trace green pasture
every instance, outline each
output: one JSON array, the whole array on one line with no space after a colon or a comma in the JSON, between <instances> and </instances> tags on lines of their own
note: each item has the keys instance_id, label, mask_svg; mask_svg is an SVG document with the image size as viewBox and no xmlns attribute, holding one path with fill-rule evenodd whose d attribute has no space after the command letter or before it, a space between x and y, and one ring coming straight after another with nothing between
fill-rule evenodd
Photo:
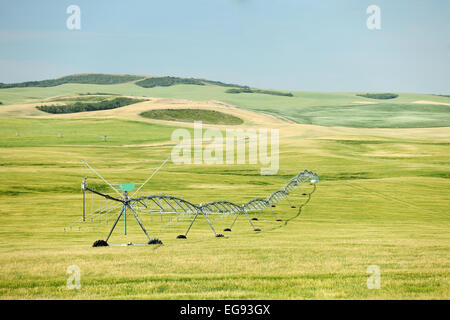
<instances>
[{"instance_id":1,"label":"green pasture","mask_svg":"<svg viewBox=\"0 0 450 320\"><path fill-rule=\"evenodd\" d=\"M12 118L3 118L0 124L0 133L3 137L0 141L0 147L34 147L39 148L45 146L77 146L89 145L95 147L116 146L132 144L155 143L161 143L167 140L170 136L175 127L150 124L143 122L109 119L92 119L74 118L65 120L57 119L34 119Z\"/></svg>"},{"instance_id":2,"label":"green pasture","mask_svg":"<svg viewBox=\"0 0 450 320\"><path fill-rule=\"evenodd\" d=\"M379 103L380 104L334 106L318 106L299 108L290 108L281 113L278 109L262 110L275 114L281 115L302 124L311 124L325 126L338 126L362 128L406 128L445 127L450 126L450 106L442 105L402 104Z\"/></svg>"},{"instance_id":3,"label":"green pasture","mask_svg":"<svg viewBox=\"0 0 450 320\"><path fill-rule=\"evenodd\" d=\"M298 193L293 196L295 210L283 202L274 209L284 222L276 222L268 211L255 224L264 231L253 232L245 218L239 217L235 229L224 238L215 238L203 218L197 222L186 240L174 239L186 226L186 221L170 224L155 217L143 217L147 230L165 243L161 246L91 248L93 241L105 238L108 228L106 221L89 223L81 227L64 228L81 218L82 208L80 184L83 176L96 181L80 163L83 158L113 183L142 182L170 155L172 127L114 119L40 119L0 118L0 169L0 299L7 299L361 299L447 299L450 295L450 192L450 140L363 137L315 138L306 136L280 140L280 171L275 176L260 176L260 165L176 165L169 162L143 190L142 194L164 193L177 195L195 203L224 199L242 203L256 197L265 197L282 187L289 179L305 168L318 172L321 180L310 200ZM153 96L163 94L192 99L217 99L248 108L274 108L270 99L286 100L286 109L296 100L311 106L321 97L313 93L294 93L296 97L247 97L243 94L225 95L222 88L208 87L208 95L195 86L145 89L130 84L101 86L71 84L49 88L0 89L0 100L7 103L37 100L50 96L88 91ZM109 243L142 243L146 238L129 216L127 237L123 235L123 221L119 224ZM81 290L68 290L66 268L75 264L81 268ZM379 265L381 273L381 289L367 289L369 265ZM325 94L323 99L345 107L353 98L352 94ZM229 216L215 221L218 231L230 222ZM426 98L400 94L401 103Z\"/></svg>"}]
</instances>

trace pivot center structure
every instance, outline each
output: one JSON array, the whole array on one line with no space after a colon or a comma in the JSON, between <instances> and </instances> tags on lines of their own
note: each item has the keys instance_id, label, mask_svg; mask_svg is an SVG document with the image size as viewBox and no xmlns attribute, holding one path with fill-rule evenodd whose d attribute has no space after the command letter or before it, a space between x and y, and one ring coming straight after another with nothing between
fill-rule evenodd
<instances>
[{"instance_id":1,"label":"pivot center structure","mask_svg":"<svg viewBox=\"0 0 450 320\"><path fill-rule=\"evenodd\" d=\"M120 196L120 198L113 197L90 188L89 187L86 182L87 178L84 178L81 186L83 193L83 220L85 220L85 192L88 191L103 197L106 199L118 202L121 204L121 209L114 222L107 236L106 240L96 240L93 245L94 247L101 246L108 246L108 241L122 215L124 216L124 234L127 235L127 209L130 211L138 223L148 240L147 244L163 244L160 240L155 238L153 239L149 236L145 228L138 215L131 205L133 198L128 196L128 192L134 191L135 184L120 184L119 187L122 192L121 193L111 184L106 180L85 161L81 161ZM139 187L133 195L137 193L167 162L167 158L160 167Z\"/></svg>"}]
</instances>

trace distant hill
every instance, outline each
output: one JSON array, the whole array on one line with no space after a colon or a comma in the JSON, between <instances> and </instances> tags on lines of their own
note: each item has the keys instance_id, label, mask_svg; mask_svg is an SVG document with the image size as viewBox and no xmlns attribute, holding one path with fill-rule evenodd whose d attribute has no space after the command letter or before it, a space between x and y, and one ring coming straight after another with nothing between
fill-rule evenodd
<instances>
[{"instance_id":1,"label":"distant hill","mask_svg":"<svg viewBox=\"0 0 450 320\"><path fill-rule=\"evenodd\" d=\"M178 99L194 101L218 101L241 108L285 118L298 123L332 127L335 126L365 128L413 128L450 127L450 109L448 105L448 97L428 94L345 92L317 92L295 91L291 92L268 89L251 88L246 86L196 78L166 77L155 77L140 75L77 74L56 79L0 85L0 102L0 111L9 116L19 114L19 110L11 110L4 107L16 104L34 104L41 106L54 105L59 102L59 106L41 108L41 111L53 113L81 112L122 106L122 102L112 103L113 98L126 97L134 97L140 100L144 97ZM100 104L104 99L109 101Z\"/></svg>"},{"instance_id":2,"label":"distant hill","mask_svg":"<svg viewBox=\"0 0 450 320\"><path fill-rule=\"evenodd\" d=\"M235 84L231 84L215 81L203 79L174 77L167 76L163 77L151 77L131 75L98 74L97 74L76 74L54 79L36 81L32 81L4 84L6 83L0 83L0 89L28 87L52 87L70 83L81 84L96 84L101 85L118 84L137 81L136 85L144 88L163 87L179 84L204 85L212 85L237 88L248 88L250 87Z\"/></svg>"},{"instance_id":3,"label":"distant hill","mask_svg":"<svg viewBox=\"0 0 450 320\"><path fill-rule=\"evenodd\" d=\"M117 84L129 82L138 80L146 78L144 76L128 75L121 75L99 74L78 74L74 75L71 75L55 79L46 80L38 81L31 81L18 83L14 83L8 84L0 83L0 88L9 88L32 87L52 87L64 84L72 83L83 84L99 84L103 85L108 84Z\"/></svg>"},{"instance_id":4,"label":"distant hill","mask_svg":"<svg viewBox=\"0 0 450 320\"><path fill-rule=\"evenodd\" d=\"M136 85L146 88L151 88L160 86L165 87L179 84L200 85L204 85L208 84L226 87L247 88L249 87L240 85L224 83L219 81L214 81L202 79L192 78L187 78L173 77L167 76L165 77L150 77L136 82Z\"/></svg>"},{"instance_id":5,"label":"distant hill","mask_svg":"<svg viewBox=\"0 0 450 320\"><path fill-rule=\"evenodd\" d=\"M227 93L258 93L285 96L292 96L292 93L285 93L273 90L268 90L252 89L248 86L226 83L220 81L216 81L197 78L187 78L166 76L160 77L151 77L131 75L97 74L76 74L55 79L5 84L0 82L0 89L34 87L53 87L65 84L73 83L76 84L93 84L102 85L119 84L133 82L138 86L143 88L166 87L182 84L187 85L197 85L202 86L209 85L233 88L227 91Z\"/></svg>"}]
</instances>

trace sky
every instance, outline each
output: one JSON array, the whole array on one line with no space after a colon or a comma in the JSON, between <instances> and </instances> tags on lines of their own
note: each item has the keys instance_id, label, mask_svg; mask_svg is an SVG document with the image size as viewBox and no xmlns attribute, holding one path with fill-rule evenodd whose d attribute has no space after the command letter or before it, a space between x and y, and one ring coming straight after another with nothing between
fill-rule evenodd
<instances>
[{"instance_id":1,"label":"sky","mask_svg":"<svg viewBox=\"0 0 450 320\"><path fill-rule=\"evenodd\" d=\"M168 0L162 1L138 0L39 0L0 0L0 82L6 83L48 79L76 73L102 73L192 77L240 84L261 88L307 91L382 92L400 92L450 94L450 0L320 0L316 1L288 0ZM80 29L69 29L66 24L71 15L66 9L72 4L80 8ZM366 8L375 4L380 10L380 29L368 29L367 20L373 15Z\"/></svg>"}]
</instances>

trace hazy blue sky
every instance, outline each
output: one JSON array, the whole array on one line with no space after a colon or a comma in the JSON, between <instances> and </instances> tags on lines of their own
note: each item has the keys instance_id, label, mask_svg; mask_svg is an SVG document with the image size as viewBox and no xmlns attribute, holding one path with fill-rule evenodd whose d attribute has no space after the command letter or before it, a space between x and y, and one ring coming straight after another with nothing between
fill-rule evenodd
<instances>
[{"instance_id":1,"label":"hazy blue sky","mask_svg":"<svg viewBox=\"0 0 450 320\"><path fill-rule=\"evenodd\" d=\"M47 79L75 73L120 73L198 77L266 88L317 91L386 91L432 93L450 93L450 0L370 0L277 1L273 0L180 0L152 1L72 0L8 1L0 0L0 82L12 82ZM81 30L70 30L66 27L67 7L73 3L81 8ZM368 5L377 4L381 10L381 30L369 30L366 25Z\"/></svg>"}]
</instances>

